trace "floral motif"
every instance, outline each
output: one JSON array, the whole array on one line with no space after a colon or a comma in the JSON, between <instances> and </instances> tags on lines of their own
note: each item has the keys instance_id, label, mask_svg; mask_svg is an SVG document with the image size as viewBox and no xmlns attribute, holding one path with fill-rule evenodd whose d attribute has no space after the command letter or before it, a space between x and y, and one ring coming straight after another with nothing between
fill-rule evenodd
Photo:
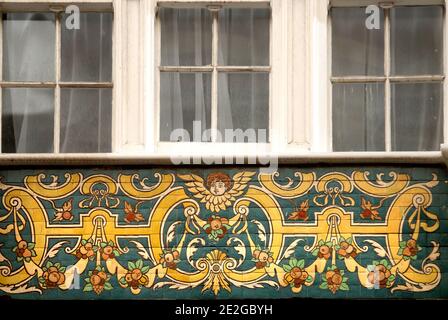
<instances>
[{"instance_id":1,"label":"floral motif","mask_svg":"<svg viewBox=\"0 0 448 320\"><path fill-rule=\"evenodd\" d=\"M284 278L285 281L290 284L291 287L294 292L298 292L304 284L308 283L312 283L313 279L304 268L305 264L304 260L299 260L295 258L291 258L289 261L289 264L283 265L283 270L286 271Z\"/></svg>"},{"instance_id":2,"label":"floral motif","mask_svg":"<svg viewBox=\"0 0 448 320\"><path fill-rule=\"evenodd\" d=\"M353 242L352 238L344 239L342 236L339 240L339 243L335 246L335 250L336 250L340 259L349 258L355 258L357 255L357 251L353 244Z\"/></svg>"},{"instance_id":3,"label":"floral motif","mask_svg":"<svg viewBox=\"0 0 448 320\"><path fill-rule=\"evenodd\" d=\"M309 204L309 200L306 200L302 202L299 207L295 208L293 212L291 213L290 214L287 219L290 220L299 220L306 221L310 218L308 216Z\"/></svg>"},{"instance_id":4,"label":"floral motif","mask_svg":"<svg viewBox=\"0 0 448 320\"><path fill-rule=\"evenodd\" d=\"M46 289L51 288L55 288L65 283L65 274L66 268L62 267L60 263L56 263L54 264L49 260L46 265L42 268L43 274L39 278L39 282L42 288Z\"/></svg>"},{"instance_id":5,"label":"floral motif","mask_svg":"<svg viewBox=\"0 0 448 320\"><path fill-rule=\"evenodd\" d=\"M56 208L55 216L54 217L53 221L72 221L73 219L72 208L73 200L72 198L65 202L64 201L62 208Z\"/></svg>"},{"instance_id":6,"label":"floral motif","mask_svg":"<svg viewBox=\"0 0 448 320\"><path fill-rule=\"evenodd\" d=\"M226 218L213 215L214 216L208 218L207 220L207 224L205 224L203 228L208 235L208 238L213 241L217 241L223 238L227 232L231 227L229 224L229 220Z\"/></svg>"},{"instance_id":7,"label":"floral motif","mask_svg":"<svg viewBox=\"0 0 448 320\"><path fill-rule=\"evenodd\" d=\"M319 287L319 288L323 289L327 289L329 290L334 294L339 290L344 291L348 291L349 287L347 283L348 278L344 276L344 270L341 270L335 265L332 266L327 268L325 275L322 275L322 282Z\"/></svg>"},{"instance_id":8,"label":"floral motif","mask_svg":"<svg viewBox=\"0 0 448 320\"><path fill-rule=\"evenodd\" d=\"M400 248L398 251L398 255L402 255L404 260L408 260L410 259L414 260L417 258L417 254L421 249L421 248L414 239L410 239L407 241L401 241L400 244Z\"/></svg>"},{"instance_id":9,"label":"floral motif","mask_svg":"<svg viewBox=\"0 0 448 320\"><path fill-rule=\"evenodd\" d=\"M118 256L120 255L120 253L118 249L115 245L113 241L108 241L110 242L101 242L100 247L100 253L102 258L106 261L109 259L113 259Z\"/></svg>"},{"instance_id":10,"label":"floral motif","mask_svg":"<svg viewBox=\"0 0 448 320\"><path fill-rule=\"evenodd\" d=\"M207 278L201 291L202 292L210 289L216 296L222 288L231 293L231 289L223 271L223 266L224 262L228 259L227 254L219 250L216 249L208 253L207 253L205 258L198 261L199 262L205 261L209 267L209 273Z\"/></svg>"},{"instance_id":11,"label":"floral motif","mask_svg":"<svg viewBox=\"0 0 448 320\"><path fill-rule=\"evenodd\" d=\"M322 258L327 260L331 257L333 250L332 245L333 247L333 243L330 241L324 242L326 241L320 240L317 247L312 251L312 254L317 257L322 259Z\"/></svg>"},{"instance_id":12,"label":"floral motif","mask_svg":"<svg viewBox=\"0 0 448 320\"><path fill-rule=\"evenodd\" d=\"M35 245L33 242L27 242L24 240L22 240L18 242L17 246L13 248L13 252L15 252L17 257L17 261L21 261L30 262L32 257L36 257L36 253L34 249Z\"/></svg>"},{"instance_id":13,"label":"floral motif","mask_svg":"<svg viewBox=\"0 0 448 320\"><path fill-rule=\"evenodd\" d=\"M367 276L367 280L370 285L368 288L386 288L391 287L396 277L390 272L391 266L387 260L383 259L380 261L373 261L372 265L367 266L367 271L369 272Z\"/></svg>"},{"instance_id":14,"label":"floral motif","mask_svg":"<svg viewBox=\"0 0 448 320\"><path fill-rule=\"evenodd\" d=\"M84 292L93 291L98 295L102 293L104 289L105 290L112 290L113 288L109 281L110 281L111 276L110 275L106 273L104 268L100 266L97 266L93 271L89 271L88 274L89 277L85 279L86 283L86 284L83 290Z\"/></svg>"},{"instance_id":15,"label":"floral motif","mask_svg":"<svg viewBox=\"0 0 448 320\"><path fill-rule=\"evenodd\" d=\"M383 219L379 216L379 212L377 210L382 205L374 206L373 206L371 202L367 200L363 197L361 197L361 207L363 210L360 216L364 219L378 220L382 220Z\"/></svg>"},{"instance_id":16,"label":"floral motif","mask_svg":"<svg viewBox=\"0 0 448 320\"><path fill-rule=\"evenodd\" d=\"M163 254L159 255L162 257L159 261L162 265L164 268L175 269L177 268L177 263L181 262L180 261L179 256L179 251L178 251L174 249L172 250L164 250Z\"/></svg>"},{"instance_id":17,"label":"floral motif","mask_svg":"<svg viewBox=\"0 0 448 320\"><path fill-rule=\"evenodd\" d=\"M98 246L94 245L92 241L83 239L81 242L81 244L77 250L76 250L75 254L78 259L86 259L93 260L95 256L95 254L98 250Z\"/></svg>"},{"instance_id":18,"label":"floral motif","mask_svg":"<svg viewBox=\"0 0 448 320\"><path fill-rule=\"evenodd\" d=\"M252 261L256 263L256 268L258 269L262 269L270 266L270 264L274 262L273 256L273 252L271 252L267 250L262 250L258 247L253 253L252 255L253 257Z\"/></svg>"},{"instance_id":19,"label":"floral motif","mask_svg":"<svg viewBox=\"0 0 448 320\"><path fill-rule=\"evenodd\" d=\"M129 261L128 264L128 271L125 276L120 279L119 281L121 285L131 287L131 289L135 290L139 289L148 284L149 280L146 274L149 270L149 266L143 266L143 261L140 259L135 262Z\"/></svg>"},{"instance_id":20,"label":"floral motif","mask_svg":"<svg viewBox=\"0 0 448 320\"><path fill-rule=\"evenodd\" d=\"M131 204L126 201L124 202L125 206L124 210L125 212L125 216L124 221L128 223L144 221L144 219L143 215L139 212L138 211L138 204L137 204L134 209Z\"/></svg>"}]
</instances>

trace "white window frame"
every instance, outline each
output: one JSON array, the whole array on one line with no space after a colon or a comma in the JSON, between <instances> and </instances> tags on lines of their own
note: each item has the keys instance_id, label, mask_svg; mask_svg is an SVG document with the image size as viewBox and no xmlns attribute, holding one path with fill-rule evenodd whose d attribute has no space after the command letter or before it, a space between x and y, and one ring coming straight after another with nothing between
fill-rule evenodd
<instances>
[{"instance_id":1,"label":"white window frame","mask_svg":"<svg viewBox=\"0 0 448 320\"><path fill-rule=\"evenodd\" d=\"M65 12L65 8L72 3L66 0L57 0L50 3L48 1L36 0L32 2L25 0L2 0L0 3L0 13L7 12L36 12L38 11L52 13L55 17L55 45L54 49L55 57L55 80L46 82L32 81L6 81L0 80L0 115L2 115L2 88L47 88L54 89L53 138L53 152L47 155L60 154L60 129L61 119L60 115L61 101L61 89L67 88L71 89L82 88L114 89L114 75L110 81L104 82L99 81L97 82L73 81L67 82L61 81L61 55L62 49L61 44L62 20L62 16ZM112 0L81 0L77 2L81 12L100 12L113 13ZM0 75L3 71L3 23L1 15L0 18ZM111 111L114 115L116 109L113 102ZM112 68L114 68L114 54L112 54ZM2 129L2 121L0 118L0 134ZM0 140L0 155L1 153L2 144ZM9 154L16 155L20 153Z\"/></svg>"},{"instance_id":2,"label":"white window frame","mask_svg":"<svg viewBox=\"0 0 448 320\"><path fill-rule=\"evenodd\" d=\"M321 83L321 92L328 92L325 99L327 101L314 106L326 116L324 121L317 119L314 114L313 121L316 127L321 126L327 128L325 135L322 139L317 139L313 145L317 150L325 152L332 152L332 89L333 83L341 83L345 80L339 77L332 77L331 66L332 59L331 36L331 20L330 9L333 7L365 7L369 5L388 6L392 4L393 6L428 5L439 5L444 6L444 20L443 41L444 57L443 76L430 79L426 77L414 77L417 80L424 80L427 84L437 80L443 84L443 112L444 116L443 129L443 144L448 143L448 59L447 55L448 51L448 27L447 16L448 0L400 0L390 1L368 0L317 0L323 4L314 15L321 18L326 17L323 21L327 21L327 28L321 28L321 37L326 39L326 44L327 50L324 50L325 54L320 55L321 62L326 61L327 68L325 71L321 70L319 77L324 77L325 81L325 87ZM430 155L436 153L432 151L421 151L401 152L391 151L391 143L390 112L391 102L389 90L392 83L402 82L412 77L393 77L388 74L390 68L389 63L389 59L386 58L390 56L389 30L387 24L390 20L386 19L384 29L386 39L385 54L385 77L378 78L385 78L385 107L386 111L385 115L386 135L385 134L386 151L376 152L352 152L352 154L359 154L363 153L370 154L399 154L406 156L412 154ZM377 77L366 77L358 80L372 79ZM314 132L314 137L319 137L319 132Z\"/></svg>"}]
</instances>

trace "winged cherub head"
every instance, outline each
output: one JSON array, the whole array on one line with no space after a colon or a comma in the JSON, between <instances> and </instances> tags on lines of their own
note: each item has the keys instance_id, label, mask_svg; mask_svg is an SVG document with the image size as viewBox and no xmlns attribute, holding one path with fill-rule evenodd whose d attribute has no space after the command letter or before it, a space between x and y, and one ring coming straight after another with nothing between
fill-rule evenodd
<instances>
[{"instance_id":1,"label":"winged cherub head","mask_svg":"<svg viewBox=\"0 0 448 320\"><path fill-rule=\"evenodd\" d=\"M206 181L206 186L212 194L216 196L220 196L224 194L229 190L231 189L232 181L231 183L231 178L226 174L218 172L219 173L213 173L208 175Z\"/></svg>"}]
</instances>

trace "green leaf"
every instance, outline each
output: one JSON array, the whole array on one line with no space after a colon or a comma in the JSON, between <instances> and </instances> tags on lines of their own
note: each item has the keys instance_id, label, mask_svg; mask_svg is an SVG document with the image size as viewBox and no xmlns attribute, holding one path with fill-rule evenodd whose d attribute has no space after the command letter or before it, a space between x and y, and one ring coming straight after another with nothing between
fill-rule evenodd
<instances>
[{"instance_id":1,"label":"green leaf","mask_svg":"<svg viewBox=\"0 0 448 320\"><path fill-rule=\"evenodd\" d=\"M54 266L59 269L61 266L61 264L59 263L55 263Z\"/></svg>"},{"instance_id":2,"label":"green leaf","mask_svg":"<svg viewBox=\"0 0 448 320\"><path fill-rule=\"evenodd\" d=\"M17 257L17 261L19 262L23 260L23 257Z\"/></svg>"},{"instance_id":3,"label":"green leaf","mask_svg":"<svg viewBox=\"0 0 448 320\"><path fill-rule=\"evenodd\" d=\"M403 253L403 248L401 248L399 249L397 254L401 256Z\"/></svg>"},{"instance_id":4,"label":"green leaf","mask_svg":"<svg viewBox=\"0 0 448 320\"><path fill-rule=\"evenodd\" d=\"M216 233L220 235L223 234L223 230L221 229L219 229L215 231Z\"/></svg>"},{"instance_id":5,"label":"green leaf","mask_svg":"<svg viewBox=\"0 0 448 320\"><path fill-rule=\"evenodd\" d=\"M320 289L328 289L328 283L326 282L322 282L319 286Z\"/></svg>"},{"instance_id":6,"label":"green leaf","mask_svg":"<svg viewBox=\"0 0 448 320\"><path fill-rule=\"evenodd\" d=\"M41 283L45 283L46 282L45 278L41 277L39 277L39 282Z\"/></svg>"},{"instance_id":7,"label":"green leaf","mask_svg":"<svg viewBox=\"0 0 448 320\"><path fill-rule=\"evenodd\" d=\"M128 268L129 270L133 270L136 269L136 266L134 262L130 261L128 263Z\"/></svg>"},{"instance_id":8,"label":"green leaf","mask_svg":"<svg viewBox=\"0 0 448 320\"><path fill-rule=\"evenodd\" d=\"M302 259L301 261L300 259L297 263L297 267L299 267L299 268L303 269L305 265L305 261Z\"/></svg>"},{"instance_id":9,"label":"green leaf","mask_svg":"<svg viewBox=\"0 0 448 320\"><path fill-rule=\"evenodd\" d=\"M114 246L114 242L113 241L109 241L108 244L110 246Z\"/></svg>"},{"instance_id":10,"label":"green leaf","mask_svg":"<svg viewBox=\"0 0 448 320\"><path fill-rule=\"evenodd\" d=\"M366 271L373 272L375 268L375 265L368 265L366 269L368 270Z\"/></svg>"},{"instance_id":11,"label":"green leaf","mask_svg":"<svg viewBox=\"0 0 448 320\"><path fill-rule=\"evenodd\" d=\"M387 266L388 263L386 259L382 259L380 262L380 264L381 264L385 266Z\"/></svg>"},{"instance_id":12,"label":"green leaf","mask_svg":"<svg viewBox=\"0 0 448 320\"><path fill-rule=\"evenodd\" d=\"M105 282L104 287L105 290L112 290L113 289L112 285L108 282Z\"/></svg>"},{"instance_id":13,"label":"green leaf","mask_svg":"<svg viewBox=\"0 0 448 320\"><path fill-rule=\"evenodd\" d=\"M108 245L107 244L106 242L101 242L100 246L102 247L100 248L104 248Z\"/></svg>"},{"instance_id":14,"label":"green leaf","mask_svg":"<svg viewBox=\"0 0 448 320\"><path fill-rule=\"evenodd\" d=\"M313 256L317 256L319 251L319 249L314 249L316 250L313 250L312 254Z\"/></svg>"},{"instance_id":15,"label":"green leaf","mask_svg":"<svg viewBox=\"0 0 448 320\"><path fill-rule=\"evenodd\" d=\"M298 260L296 258L292 257L289 262L289 265L292 267L296 267L297 265Z\"/></svg>"},{"instance_id":16,"label":"green leaf","mask_svg":"<svg viewBox=\"0 0 448 320\"><path fill-rule=\"evenodd\" d=\"M354 243L353 242L353 240L351 237L347 239L346 242L350 244Z\"/></svg>"},{"instance_id":17,"label":"green leaf","mask_svg":"<svg viewBox=\"0 0 448 320\"><path fill-rule=\"evenodd\" d=\"M290 272L292 269L293 268L289 265L285 265L287 264L283 265L283 269L287 272Z\"/></svg>"},{"instance_id":18,"label":"green leaf","mask_svg":"<svg viewBox=\"0 0 448 320\"><path fill-rule=\"evenodd\" d=\"M35 248L35 243L30 242L31 243L28 243L27 247L29 247L27 248L31 250Z\"/></svg>"},{"instance_id":19,"label":"green leaf","mask_svg":"<svg viewBox=\"0 0 448 320\"><path fill-rule=\"evenodd\" d=\"M127 282L125 278L126 277L121 277L123 278L120 278L119 282L123 284L127 284Z\"/></svg>"},{"instance_id":20,"label":"green leaf","mask_svg":"<svg viewBox=\"0 0 448 320\"><path fill-rule=\"evenodd\" d=\"M116 249L115 250L114 248L113 253L115 256L120 256L120 252Z\"/></svg>"},{"instance_id":21,"label":"green leaf","mask_svg":"<svg viewBox=\"0 0 448 320\"><path fill-rule=\"evenodd\" d=\"M48 261L46 265L47 269L53 266L53 263L50 261Z\"/></svg>"},{"instance_id":22,"label":"green leaf","mask_svg":"<svg viewBox=\"0 0 448 320\"><path fill-rule=\"evenodd\" d=\"M91 271L90 272L89 270L88 275L90 278L93 274L93 272Z\"/></svg>"},{"instance_id":23,"label":"green leaf","mask_svg":"<svg viewBox=\"0 0 448 320\"><path fill-rule=\"evenodd\" d=\"M411 256L412 261L413 260L416 260L417 256L415 255Z\"/></svg>"},{"instance_id":24,"label":"green leaf","mask_svg":"<svg viewBox=\"0 0 448 320\"><path fill-rule=\"evenodd\" d=\"M66 271L66 267L60 267L59 270L60 272L65 273Z\"/></svg>"},{"instance_id":25,"label":"green leaf","mask_svg":"<svg viewBox=\"0 0 448 320\"><path fill-rule=\"evenodd\" d=\"M149 271L150 267L148 266L146 266L142 268L141 271L144 275L145 274Z\"/></svg>"},{"instance_id":26,"label":"green leaf","mask_svg":"<svg viewBox=\"0 0 448 320\"><path fill-rule=\"evenodd\" d=\"M321 239L318 243L319 247L320 246L324 245L325 242L322 240Z\"/></svg>"},{"instance_id":27,"label":"green leaf","mask_svg":"<svg viewBox=\"0 0 448 320\"><path fill-rule=\"evenodd\" d=\"M401 241L400 240L399 245L401 248L405 248L407 246L407 242L405 241Z\"/></svg>"},{"instance_id":28,"label":"green leaf","mask_svg":"<svg viewBox=\"0 0 448 320\"><path fill-rule=\"evenodd\" d=\"M85 292L93 291L93 285L91 283L87 283L89 284L86 284L83 290Z\"/></svg>"},{"instance_id":29,"label":"green leaf","mask_svg":"<svg viewBox=\"0 0 448 320\"><path fill-rule=\"evenodd\" d=\"M340 290L344 291L348 291L349 289L349 287L347 283L342 283L339 288Z\"/></svg>"},{"instance_id":30,"label":"green leaf","mask_svg":"<svg viewBox=\"0 0 448 320\"><path fill-rule=\"evenodd\" d=\"M344 270L340 270L341 277L342 276L346 273L345 272Z\"/></svg>"},{"instance_id":31,"label":"green leaf","mask_svg":"<svg viewBox=\"0 0 448 320\"><path fill-rule=\"evenodd\" d=\"M32 257L36 257L37 255L37 254L34 249L33 251L32 249L31 254L32 252Z\"/></svg>"},{"instance_id":32,"label":"green leaf","mask_svg":"<svg viewBox=\"0 0 448 320\"><path fill-rule=\"evenodd\" d=\"M325 245L329 246L327 247L332 247L333 245L334 244L330 241L326 242Z\"/></svg>"},{"instance_id":33,"label":"green leaf","mask_svg":"<svg viewBox=\"0 0 448 320\"><path fill-rule=\"evenodd\" d=\"M81 242L82 245L85 245L87 242L86 238L85 240L84 238Z\"/></svg>"},{"instance_id":34,"label":"green leaf","mask_svg":"<svg viewBox=\"0 0 448 320\"><path fill-rule=\"evenodd\" d=\"M143 261L140 259L136 261L136 266L139 270L140 269L143 267Z\"/></svg>"},{"instance_id":35,"label":"green leaf","mask_svg":"<svg viewBox=\"0 0 448 320\"><path fill-rule=\"evenodd\" d=\"M348 278L347 277L343 277L342 281L345 282L349 281L348 280Z\"/></svg>"},{"instance_id":36,"label":"green leaf","mask_svg":"<svg viewBox=\"0 0 448 320\"><path fill-rule=\"evenodd\" d=\"M388 281L392 282L393 281L395 280L395 275L390 275L388 279Z\"/></svg>"},{"instance_id":37,"label":"green leaf","mask_svg":"<svg viewBox=\"0 0 448 320\"><path fill-rule=\"evenodd\" d=\"M312 282L313 279L309 274L305 281L308 282Z\"/></svg>"},{"instance_id":38,"label":"green leaf","mask_svg":"<svg viewBox=\"0 0 448 320\"><path fill-rule=\"evenodd\" d=\"M11 250L14 252L18 251L17 250L17 246L16 246Z\"/></svg>"},{"instance_id":39,"label":"green leaf","mask_svg":"<svg viewBox=\"0 0 448 320\"><path fill-rule=\"evenodd\" d=\"M210 224L205 224L203 227L204 230L210 227Z\"/></svg>"},{"instance_id":40,"label":"green leaf","mask_svg":"<svg viewBox=\"0 0 448 320\"><path fill-rule=\"evenodd\" d=\"M90 283L90 278L85 278L85 282L88 283Z\"/></svg>"}]
</instances>

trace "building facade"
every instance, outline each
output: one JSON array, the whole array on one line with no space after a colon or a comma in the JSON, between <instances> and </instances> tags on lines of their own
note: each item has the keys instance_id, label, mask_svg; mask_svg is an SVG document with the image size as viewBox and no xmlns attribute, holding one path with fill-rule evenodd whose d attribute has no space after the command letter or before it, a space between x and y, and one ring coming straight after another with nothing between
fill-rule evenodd
<instances>
[{"instance_id":1,"label":"building facade","mask_svg":"<svg viewBox=\"0 0 448 320\"><path fill-rule=\"evenodd\" d=\"M448 147L444 144L448 127L445 118L447 105L446 1L438 0L353 1L349 0L208 0L84 0L76 1L0 0L1 103L0 206L0 295L21 299L227 299L274 298L448 299L447 261L448 231Z\"/></svg>"}]
</instances>

